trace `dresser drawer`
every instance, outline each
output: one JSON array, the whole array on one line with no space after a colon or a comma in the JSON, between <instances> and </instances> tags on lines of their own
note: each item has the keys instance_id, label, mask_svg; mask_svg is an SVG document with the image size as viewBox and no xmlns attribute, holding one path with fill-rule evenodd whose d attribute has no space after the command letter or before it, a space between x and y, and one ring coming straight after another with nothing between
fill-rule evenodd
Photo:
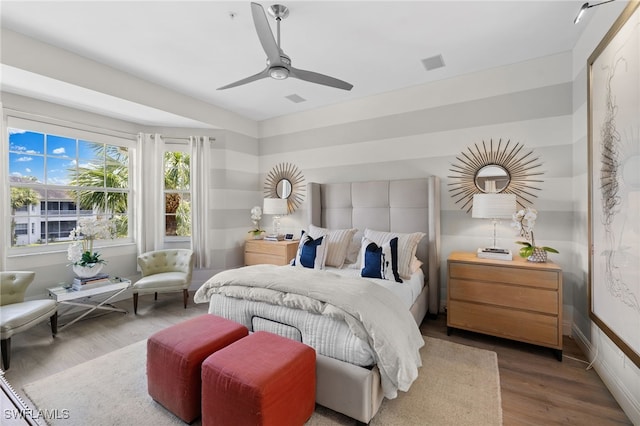
<instances>
[{"instance_id":1,"label":"dresser drawer","mask_svg":"<svg viewBox=\"0 0 640 426\"><path fill-rule=\"evenodd\" d=\"M449 264L449 278L467 279L477 281L485 281L496 282L526 286L537 287L555 290L558 290L558 272L551 271L517 268L505 266L498 266L455 262Z\"/></svg>"},{"instance_id":2,"label":"dresser drawer","mask_svg":"<svg viewBox=\"0 0 640 426\"><path fill-rule=\"evenodd\" d=\"M447 325L453 327L479 332L496 336L509 338L534 344L561 349L562 347L558 318L554 316L487 305L483 305L462 301L450 300L447 316Z\"/></svg>"},{"instance_id":3,"label":"dresser drawer","mask_svg":"<svg viewBox=\"0 0 640 426\"><path fill-rule=\"evenodd\" d=\"M449 298L462 301L471 301L506 307L509 308L526 310L554 315L556 315L559 309L558 295L557 291L529 287L525 286L507 285L493 282L471 281L451 278L449 281Z\"/></svg>"}]
</instances>

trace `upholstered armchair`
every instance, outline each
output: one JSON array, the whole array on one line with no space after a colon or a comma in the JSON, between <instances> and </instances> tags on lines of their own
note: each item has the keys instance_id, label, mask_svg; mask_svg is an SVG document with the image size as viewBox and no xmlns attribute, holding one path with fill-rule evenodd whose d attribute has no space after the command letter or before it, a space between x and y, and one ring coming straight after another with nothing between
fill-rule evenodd
<instances>
[{"instance_id":1,"label":"upholstered armchair","mask_svg":"<svg viewBox=\"0 0 640 426\"><path fill-rule=\"evenodd\" d=\"M168 249L164 250L152 251L140 255L137 260L143 276L132 286L133 292L134 314L137 314L138 298L140 294L147 294L154 293L156 301L158 293L178 292L182 291L183 295L184 307L186 309L189 295L188 290L191 280L194 262L194 255L192 250L184 249Z\"/></svg>"},{"instance_id":2,"label":"upholstered armchair","mask_svg":"<svg viewBox=\"0 0 640 426\"><path fill-rule=\"evenodd\" d=\"M3 365L5 370L9 369L10 363L11 337L15 334L26 330L48 319L51 319L51 330L54 337L57 333L57 306L55 301L51 299L34 300L24 301L25 291L35 278L35 272L25 271L9 271L0 273L0 339Z\"/></svg>"}]
</instances>

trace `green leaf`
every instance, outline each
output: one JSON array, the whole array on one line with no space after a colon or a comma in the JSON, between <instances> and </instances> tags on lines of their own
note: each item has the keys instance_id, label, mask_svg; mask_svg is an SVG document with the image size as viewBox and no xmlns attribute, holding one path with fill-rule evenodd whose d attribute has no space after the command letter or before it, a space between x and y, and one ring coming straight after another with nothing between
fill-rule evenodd
<instances>
[{"instance_id":1,"label":"green leaf","mask_svg":"<svg viewBox=\"0 0 640 426\"><path fill-rule=\"evenodd\" d=\"M534 250L532 246L529 244L528 246L524 247L519 250L519 255L524 258L530 257Z\"/></svg>"},{"instance_id":2,"label":"green leaf","mask_svg":"<svg viewBox=\"0 0 640 426\"><path fill-rule=\"evenodd\" d=\"M531 244L529 242L523 241L516 241L517 244L523 245L527 247L531 247Z\"/></svg>"},{"instance_id":3,"label":"green leaf","mask_svg":"<svg viewBox=\"0 0 640 426\"><path fill-rule=\"evenodd\" d=\"M547 252L555 253L559 253L560 252L555 249L550 247L544 246L541 248Z\"/></svg>"}]
</instances>

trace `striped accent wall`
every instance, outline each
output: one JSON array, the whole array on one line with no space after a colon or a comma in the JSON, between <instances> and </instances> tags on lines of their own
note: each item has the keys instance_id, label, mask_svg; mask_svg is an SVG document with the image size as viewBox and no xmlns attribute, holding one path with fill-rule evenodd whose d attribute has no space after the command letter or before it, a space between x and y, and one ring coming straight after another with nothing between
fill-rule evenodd
<instances>
[{"instance_id":1,"label":"striped accent wall","mask_svg":"<svg viewBox=\"0 0 640 426\"><path fill-rule=\"evenodd\" d=\"M572 113L571 52L560 54L405 90L406 104L401 103L396 92L354 102L351 106L358 120L345 121L345 105L282 117L261 123L260 154L260 170L262 178L276 163L293 162L303 173L308 182L339 182L357 180L415 178L433 174L439 176L442 182L442 270L444 274L447 255L454 250L473 250L488 245L492 230L489 222L472 218L455 204L448 192L450 168L459 153L478 142L502 139L521 143L528 149L533 149L543 164L544 175L540 193L534 205L540 211L536 232L538 242L558 249L562 254L551 257L563 266L571 262L573 206L570 195L572 191ZM300 211L282 220L282 226L294 233L307 226L304 204ZM517 250L516 237L509 220L500 224L499 231L502 246ZM443 275L441 282L442 307L446 304L446 280ZM572 286L564 288L564 298L570 303Z\"/></svg>"}]
</instances>

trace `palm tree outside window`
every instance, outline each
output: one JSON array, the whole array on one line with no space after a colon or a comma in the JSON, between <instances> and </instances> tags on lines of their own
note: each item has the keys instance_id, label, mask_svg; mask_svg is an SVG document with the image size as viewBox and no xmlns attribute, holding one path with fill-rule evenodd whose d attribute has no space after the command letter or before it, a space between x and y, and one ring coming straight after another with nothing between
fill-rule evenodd
<instances>
[{"instance_id":1,"label":"palm tree outside window","mask_svg":"<svg viewBox=\"0 0 640 426\"><path fill-rule=\"evenodd\" d=\"M164 154L164 197L165 237L191 237L191 202L190 169L190 155L184 152L178 151L166 151Z\"/></svg>"}]
</instances>

